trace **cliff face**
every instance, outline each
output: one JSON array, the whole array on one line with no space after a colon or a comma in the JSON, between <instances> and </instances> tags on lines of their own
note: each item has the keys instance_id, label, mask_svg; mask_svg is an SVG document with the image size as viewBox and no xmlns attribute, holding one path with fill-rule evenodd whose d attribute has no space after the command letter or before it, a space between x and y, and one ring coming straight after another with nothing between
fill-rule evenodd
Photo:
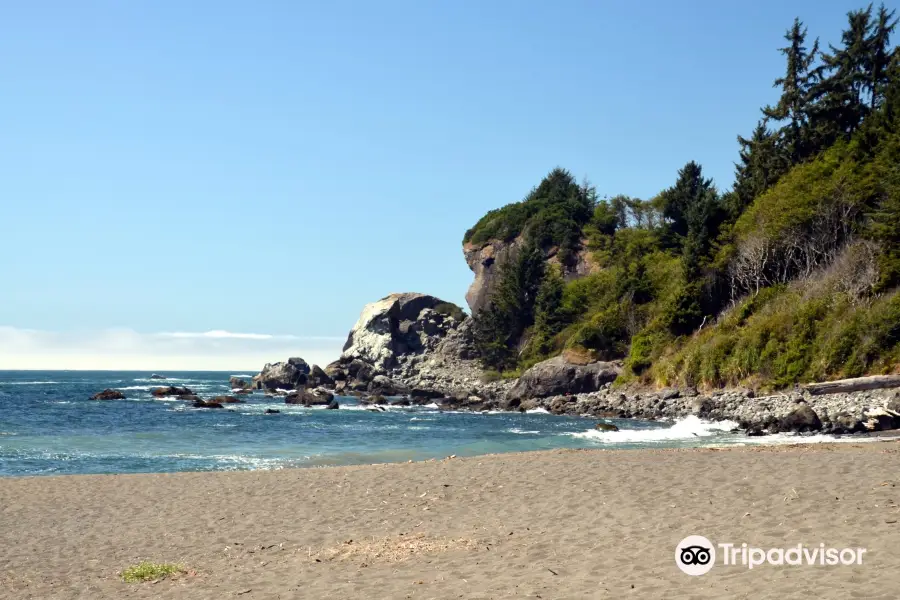
<instances>
[{"instance_id":1,"label":"cliff face","mask_svg":"<svg viewBox=\"0 0 900 600\"><path fill-rule=\"evenodd\" d=\"M466 262L474 274L474 279L466 294L466 301L473 315L485 307L499 280L499 266L513 258L524 243L524 238L521 234L510 242L493 240L480 244L463 243L463 252ZM592 259L590 253L585 247L586 240L582 240L582 249L576 253L572 264L564 266L563 273L566 280L571 281L597 271L599 267ZM559 265L556 246L546 250L547 262Z\"/></svg>"}]
</instances>

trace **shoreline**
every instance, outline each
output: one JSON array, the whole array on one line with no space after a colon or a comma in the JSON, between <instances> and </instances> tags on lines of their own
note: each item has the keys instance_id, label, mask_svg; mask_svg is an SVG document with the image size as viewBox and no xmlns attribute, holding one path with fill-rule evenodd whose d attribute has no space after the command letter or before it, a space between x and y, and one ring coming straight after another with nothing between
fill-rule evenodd
<instances>
[{"instance_id":1,"label":"shoreline","mask_svg":"<svg viewBox=\"0 0 900 600\"><path fill-rule=\"evenodd\" d=\"M900 583L896 562L900 541L897 469L900 440L877 443L778 444L720 448L669 448L629 450L559 449L427 461L261 471L12 477L0 480L0 598L221 598L334 597L357 598L578 598L659 597L678 592L701 598L839 598L851 584L861 597L890 599ZM679 571L672 558L677 541L693 533L715 540L775 547L799 543L868 548L864 564L850 568L744 568L720 565L704 577L690 578ZM184 564L189 573L156 583L125 584L117 573L141 560Z\"/></svg>"}]
</instances>

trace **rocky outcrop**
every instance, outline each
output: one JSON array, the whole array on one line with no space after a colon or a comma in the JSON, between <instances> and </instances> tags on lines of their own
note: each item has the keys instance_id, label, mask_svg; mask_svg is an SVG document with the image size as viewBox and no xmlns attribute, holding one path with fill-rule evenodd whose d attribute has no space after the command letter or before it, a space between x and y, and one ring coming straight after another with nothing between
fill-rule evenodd
<instances>
[{"instance_id":1,"label":"rocky outcrop","mask_svg":"<svg viewBox=\"0 0 900 600\"><path fill-rule=\"evenodd\" d=\"M213 409L221 409L225 407L222 403L211 400L207 401L203 400L195 400L192 405L194 408Z\"/></svg>"},{"instance_id":2,"label":"rocky outcrop","mask_svg":"<svg viewBox=\"0 0 900 600\"><path fill-rule=\"evenodd\" d=\"M260 389L274 390L279 389L291 390L306 385L311 369L303 358L293 357L284 362L265 365L259 374L253 377L253 387Z\"/></svg>"},{"instance_id":3,"label":"rocky outcrop","mask_svg":"<svg viewBox=\"0 0 900 600\"><path fill-rule=\"evenodd\" d=\"M334 400L334 395L328 391L320 388L312 390L303 389L292 392L285 397L285 404L298 404L306 406L330 405Z\"/></svg>"},{"instance_id":4,"label":"rocky outcrop","mask_svg":"<svg viewBox=\"0 0 900 600\"><path fill-rule=\"evenodd\" d=\"M467 243L463 245L463 251L467 264L474 274L474 279L467 292L465 297L472 314L476 314L488 304L488 300L495 289L499 279L498 273L500 265L512 259L523 244L522 237L520 236L509 242L493 240L483 244L475 245Z\"/></svg>"},{"instance_id":5,"label":"rocky outcrop","mask_svg":"<svg viewBox=\"0 0 900 600\"><path fill-rule=\"evenodd\" d=\"M563 354L536 364L526 371L522 375L506 395L507 407L517 407L523 400L558 395L565 395L594 392L616 379L621 369L619 364L599 361L580 364L572 362Z\"/></svg>"},{"instance_id":6,"label":"rocky outcrop","mask_svg":"<svg viewBox=\"0 0 900 600\"><path fill-rule=\"evenodd\" d=\"M154 380L163 380L167 379L165 376L157 374L156 375L155 373L150 375L149 379Z\"/></svg>"},{"instance_id":7,"label":"rocky outcrop","mask_svg":"<svg viewBox=\"0 0 900 600\"><path fill-rule=\"evenodd\" d=\"M120 391L112 389L106 389L90 397L91 400L112 400L125 399L125 395Z\"/></svg>"},{"instance_id":8,"label":"rocky outcrop","mask_svg":"<svg viewBox=\"0 0 900 600\"><path fill-rule=\"evenodd\" d=\"M474 279L465 296L468 305L473 315L485 308L499 281L499 266L513 259L524 244L523 237L521 235L510 241L493 240L480 244L463 243L463 252L466 262L474 275ZM557 246L545 249L545 255L548 263L559 265L566 280L570 281L598 271L600 267L594 260L591 253L585 249L587 240L583 239L581 245L582 249L572 255L567 264L562 265L559 259Z\"/></svg>"},{"instance_id":9,"label":"rocky outcrop","mask_svg":"<svg viewBox=\"0 0 900 600\"><path fill-rule=\"evenodd\" d=\"M238 377L232 376L229 380L230 387L235 391L242 390L252 390L254 386L252 383L248 382L242 378Z\"/></svg>"},{"instance_id":10,"label":"rocky outcrop","mask_svg":"<svg viewBox=\"0 0 900 600\"><path fill-rule=\"evenodd\" d=\"M308 385L313 387L330 386L334 386L334 381L322 368L317 365L312 365L310 373L308 377Z\"/></svg>"},{"instance_id":11,"label":"rocky outcrop","mask_svg":"<svg viewBox=\"0 0 900 600\"><path fill-rule=\"evenodd\" d=\"M167 386L165 387L155 388L151 390L151 394L155 397L182 396L194 396L194 392L187 387Z\"/></svg>"}]
</instances>

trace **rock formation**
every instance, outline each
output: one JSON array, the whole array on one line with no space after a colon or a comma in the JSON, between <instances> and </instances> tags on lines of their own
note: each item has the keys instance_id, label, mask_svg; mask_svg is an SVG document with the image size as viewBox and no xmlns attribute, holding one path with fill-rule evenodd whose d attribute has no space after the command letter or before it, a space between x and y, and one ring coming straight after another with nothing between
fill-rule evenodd
<instances>
[{"instance_id":1,"label":"rock formation","mask_svg":"<svg viewBox=\"0 0 900 600\"><path fill-rule=\"evenodd\" d=\"M121 392L117 390L111 389L106 389L90 397L91 400L110 400L125 399L125 395Z\"/></svg>"},{"instance_id":2,"label":"rock formation","mask_svg":"<svg viewBox=\"0 0 900 600\"><path fill-rule=\"evenodd\" d=\"M272 364L267 363L259 374L253 377L253 386L257 389L275 390L280 389L290 390L306 385L311 369L303 358L293 357L284 362L280 362Z\"/></svg>"},{"instance_id":3,"label":"rock formation","mask_svg":"<svg viewBox=\"0 0 900 600\"><path fill-rule=\"evenodd\" d=\"M522 400L558 395L576 394L599 391L605 385L615 380L620 371L620 364L605 362L592 362L580 364L571 361L563 354L536 364L522 374L507 394L507 407L518 407Z\"/></svg>"},{"instance_id":4,"label":"rock formation","mask_svg":"<svg viewBox=\"0 0 900 600\"><path fill-rule=\"evenodd\" d=\"M194 392L187 387L167 386L165 387L155 388L151 390L151 394L155 397L179 396L194 396Z\"/></svg>"}]
</instances>

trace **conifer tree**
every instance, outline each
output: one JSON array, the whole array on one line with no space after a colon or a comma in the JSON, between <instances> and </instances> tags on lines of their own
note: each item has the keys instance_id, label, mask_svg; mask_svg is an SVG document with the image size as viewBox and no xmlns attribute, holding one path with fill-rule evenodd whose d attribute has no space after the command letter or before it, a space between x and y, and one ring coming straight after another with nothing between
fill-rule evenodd
<instances>
[{"instance_id":1,"label":"conifer tree","mask_svg":"<svg viewBox=\"0 0 900 600\"><path fill-rule=\"evenodd\" d=\"M812 66L818 54L818 38L813 43L811 49L807 50L806 43L807 30L799 18L795 18L793 25L784 36L790 45L778 50L786 56L786 75L775 80L774 87L781 87L782 94L777 104L773 107L766 106L762 111L767 118L778 122L787 121L785 127L779 132L782 139L781 149L785 152L787 162L792 165L798 163L808 156L810 149L807 130L810 104L810 91L816 78L816 73Z\"/></svg>"}]
</instances>

